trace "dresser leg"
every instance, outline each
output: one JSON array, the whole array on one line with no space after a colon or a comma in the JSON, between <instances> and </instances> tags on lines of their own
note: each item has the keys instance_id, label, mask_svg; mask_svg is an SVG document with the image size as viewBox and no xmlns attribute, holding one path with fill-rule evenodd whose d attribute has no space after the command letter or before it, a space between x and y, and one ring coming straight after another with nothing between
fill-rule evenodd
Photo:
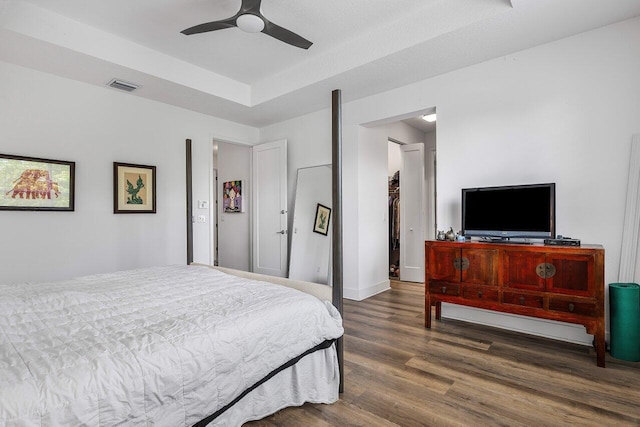
<instances>
[{"instance_id":1,"label":"dresser leg","mask_svg":"<svg viewBox=\"0 0 640 427\"><path fill-rule=\"evenodd\" d=\"M431 303L429 294L425 294L425 328L431 328Z\"/></svg>"},{"instance_id":2,"label":"dresser leg","mask_svg":"<svg viewBox=\"0 0 640 427\"><path fill-rule=\"evenodd\" d=\"M441 301L437 301L435 304L436 308L436 320L441 320Z\"/></svg>"},{"instance_id":3,"label":"dresser leg","mask_svg":"<svg viewBox=\"0 0 640 427\"><path fill-rule=\"evenodd\" d=\"M604 368L605 366L605 355L606 349L605 336L604 325L599 323L596 327L595 335L594 335L596 351L597 362L597 366Z\"/></svg>"}]
</instances>

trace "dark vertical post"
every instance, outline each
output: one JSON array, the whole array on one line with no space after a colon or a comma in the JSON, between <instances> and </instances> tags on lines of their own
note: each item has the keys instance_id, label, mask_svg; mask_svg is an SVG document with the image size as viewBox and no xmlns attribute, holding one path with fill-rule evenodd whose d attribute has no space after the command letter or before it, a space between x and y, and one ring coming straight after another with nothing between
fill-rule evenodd
<instances>
[{"instance_id":1,"label":"dark vertical post","mask_svg":"<svg viewBox=\"0 0 640 427\"><path fill-rule=\"evenodd\" d=\"M332 303L337 308L341 315L343 314L343 240L342 217L342 127L341 90L334 90L332 93L332 201L333 217L332 240L333 245L332 264L333 268L332 283ZM344 392L344 383L343 336L337 340L337 348L340 378L339 393Z\"/></svg>"},{"instance_id":2,"label":"dark vertical post","mask_svg":"<svg viewBox=\"0 0 640 427\"><path fill-rule=\"evenodd\" d=\"M193 229L192 214L193 216L192 207L192 141L188 138L186 141L186 214L187 236L187 266L193 262Z\"/></svg>"}]
</instances>

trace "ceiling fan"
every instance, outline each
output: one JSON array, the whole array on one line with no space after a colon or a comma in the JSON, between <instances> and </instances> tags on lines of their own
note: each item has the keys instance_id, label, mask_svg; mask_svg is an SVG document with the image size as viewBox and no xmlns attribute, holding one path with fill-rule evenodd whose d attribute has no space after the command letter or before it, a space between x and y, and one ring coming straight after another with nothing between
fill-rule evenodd
<instances>
[{"instance_id":1,"label":"ceiling fan","mask_svg":"<svg viewBox=\"0 0 640 427\"><path fill-rule=\"evenodd\" d=\"M261 0L242 0L241 9L233 16L226 19L205 23L191 27L181 31L182 34L189 35L236 27L250 33L261 32L291 45L304 49L308 49L313 43L294 33L273 23L263 16L260 10Z\"/></svg>"}]
</instances>

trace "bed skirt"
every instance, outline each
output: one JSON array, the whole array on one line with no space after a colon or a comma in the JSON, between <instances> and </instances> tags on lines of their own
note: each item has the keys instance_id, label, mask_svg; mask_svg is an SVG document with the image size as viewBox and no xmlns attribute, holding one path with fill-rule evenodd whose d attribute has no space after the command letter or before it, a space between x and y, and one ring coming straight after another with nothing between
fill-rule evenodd
<instances>
[{"instance_id":1,"label":"bed skirt","mask_svg":"<svg viewBox=\"0 0 640 427\"><path fill-rule=\"evenodd\" d=\"M300 406L306 402L330 404L338 401L339 373L335 340L328 348L320 349L305 355L293 365L286 367L252 390L222 413L213 419L215 414L195 424L194 427L239 426L246 422L261 419L289 406Z\"/></svg>"}]
</instances>

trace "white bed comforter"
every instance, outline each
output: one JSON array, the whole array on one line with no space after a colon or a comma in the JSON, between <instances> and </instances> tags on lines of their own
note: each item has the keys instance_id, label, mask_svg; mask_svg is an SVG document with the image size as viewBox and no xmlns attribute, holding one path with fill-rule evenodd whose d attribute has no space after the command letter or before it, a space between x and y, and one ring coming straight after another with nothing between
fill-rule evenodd
<instances>
[{"instance_id":1,"label":"white bed comforter","mask_svg":"<svg viewBox=\"0 0 640 427\"><path fill-rule=\"evenodd\" d=\"M278 285L246 280L205 267L187 266L169 266L90 276L66 281L41 284L0 285L0 426L83 425L96 426L143 425L189 426L216 411L277 367L327 339L338 338L343 332L340 316L332 305L304 293Z\"/></svg>"}]
</instances>

